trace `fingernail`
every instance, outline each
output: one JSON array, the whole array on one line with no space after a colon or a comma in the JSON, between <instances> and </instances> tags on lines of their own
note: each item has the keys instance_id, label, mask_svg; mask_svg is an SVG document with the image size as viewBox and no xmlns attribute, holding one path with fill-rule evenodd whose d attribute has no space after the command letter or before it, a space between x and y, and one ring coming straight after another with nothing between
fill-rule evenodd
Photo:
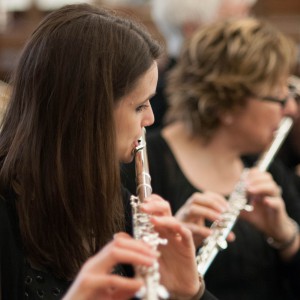
<instances>
[{"instance_id":1,"label":"fingernail","mask_svg":"<svg viewBox=\"0 0 300 300\"><path fill-rule=\"evenodd\" d=\"M148 207L149 204L145 202L143 202L142 204L141 202L141 207Z\"/></svg>"},{"instance_id":2,"label":"fingernail","mask_svg":"<svg viewBox=\"0 0 300 300\"><path fill-rule=\"evenodd\" d=\"M221 209L221 211L222 213L228 210L229 206L230 205L225 205L227 206L223 206Z\"/></svg>"}]
</instances>

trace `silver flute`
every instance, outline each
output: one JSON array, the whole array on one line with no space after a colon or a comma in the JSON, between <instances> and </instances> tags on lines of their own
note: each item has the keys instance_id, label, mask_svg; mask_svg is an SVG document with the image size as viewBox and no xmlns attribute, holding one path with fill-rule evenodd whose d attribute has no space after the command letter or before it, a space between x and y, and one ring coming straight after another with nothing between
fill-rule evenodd
<instances>
[{"instance_id":1,"label":"silver flute","mask_svg":"<svg viewBox=\"0 0 300 300\"><path fill-rule=\"evenodd\" d=\"M137 196L132 196L130 200L131 201L133 220L133 232L135 239L142 240L151 246L152 250L156 250L159 244L165 245L167 243L167 239L161 239L155 230L150 220L150 215L147 214L140 211L140 206L144 201L145 198L151 195L152 191L148 162L145 135L146 131L144 128L142 137L139 141L139 145L135 149L135 164L136 182L137 186L136 190ZM135 267L135 276L142 279L144 283L143 287L137 292L136 297L145 300L169 299L169 294L166 288L160 283L159 263L157 259L151 267L139 266Z\"/></svg>"},{"instance_id":2,"label":"silver flute","mask_svg":"<svg viewBox=\"0 0 300 300\"><path fill-rule=\"evenodd\" d=\"M226 238L231 231L236 222L241 210L252 211L252 206L248 204L246 193L246 186L245 181L248 171L246 167L242 173L240 179L237 183L232 193L231 193L228 201L229 207L221 216L220 220L213 222L210 228L212 232L203 242L203 246L198 250L196 258L199 275L204 276L204 275L219 251L227 248ZM268 149L264 152L256 163L257 167L262 172L266 171L287 135L292 127L293 121L291 117L284 117L281 122L275 135L273 141Z\"/></svg>"}]
</instances>

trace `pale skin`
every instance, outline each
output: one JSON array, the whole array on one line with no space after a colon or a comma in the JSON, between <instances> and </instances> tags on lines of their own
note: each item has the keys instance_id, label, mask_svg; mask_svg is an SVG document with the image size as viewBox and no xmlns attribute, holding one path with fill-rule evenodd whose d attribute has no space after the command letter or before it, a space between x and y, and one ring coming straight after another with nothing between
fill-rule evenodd
<instances>
[{"instance_id":1,"label":"pale skin","mask_svg":"<svg viewBox=\"0 0 300 300\"><path fill-rule=\"evenodd\" d=\"M186 228L172 216L169 204L157 195L151 195L142 208L145 212L153 215L152 220L156 230L162 238L168 238L168 244L159 248L160 253L152 250L148 245L141 241L135 240L126 233L120 233L116 234L113 241L109 243L97 254L85 263L71 288L63 300L72 300L107 299L112 300L132 298L135 294L142 286L143 282L135 278L128 278L110 274L114 266L121 263L125 263L135 265L151 266L159 255L160 273L162 278L161 283L166 287L173 297L173 299L192 299L198 293L200 286L194 256L195 250L191 232Z\"/></svg>"},{"instance_id":2,"label":"pale skin","mask_svg":"<svg viewBox=\"0 0 300 300\"><path fill-rule=\"evenodd\" d=\"M275 182L272 177L268 172L260 172L257 168L253 168L250 172L247 181L249 198L254 209L251 213L243 211L241 215L242 218L253 224L267 236L274 238L277 242L284 243L290 240L295 232L295 227L287 213L285 207L284 200L282 199L280 189ZM285 260L289 260L299 249L300 245L299 235L292 244L286 249L280 252L281 257Z\"/></svg>"},{"instance_id":3,"label":"pale skin","mask_svg":"<svg viewBox=\"0 0 300 300\"><path fill-rule=\"evenodd\" d=\"M151 220L155 226L155 230L164 238L168 239L167 245L159 247L159 253L153 250L146 243L134 239L126 233L119 233L115 235L113 240L109 243L97 254L85 263L71 288L63 300L81 300L97 299L120 300L132 298L144 283L136 278L128 278L111 274L113 267L119 264L125 264L151 266L159 256L161 279L162 283L175 299L193 299L203 284L199 282L194 255L195 249L191 232L171 215L171 210L168 202L154 194L145 200L141 208L145 212L153 216ZM117 150L120 162L130 162L133 158L132 151L135 147L144 127L150 125L155 121L150 103L150 99L155 92L157 81L157 66L155 62L151 67L139 80L133 91L122 98L115 110L115 115L117 134Z\"/></svg>"},{"instance_id":4,"label":"pale skin","mask_svg":"<svg viewBox=\"0 0 300 300\"><path fill-rule=\"evenodd\" d=\"M183 173L193 186L205 192L193 194L176 214L177 218L185 223L192 230L196 246L200 246L204 238L209 235L210 230L203 225L205 220L215 221L219 219L222 213L227 207L227 203L223 195L230 195L244 168L240 156L245 153L257 153L266 148L271 142L275 131L282 117L286 115L297 115L297 105L294 99L290 99L283 110L278 103L262 102L255 99L250 99L246 107L223 117L222 124L208 143L203 143L199 137L193 137L189 136L184 124L180 122L168 126L163 130L162 134L172 150ZM283 244L291 239L295 232L295 226L288 215L278 186L268 172L261 172L256 168L251 168L246 181L248 196L254 208L252 212L242 211L240 217L251 223L266 235ZM283 260L290 260L300 247L299 236L294 241L287 249L279 252ZM284 86L281 90L275 92L274 97L284 97L287 91ZM233 240L234 236L232 234L227 237L229 241Z\"/></svg>"}]
</instances>

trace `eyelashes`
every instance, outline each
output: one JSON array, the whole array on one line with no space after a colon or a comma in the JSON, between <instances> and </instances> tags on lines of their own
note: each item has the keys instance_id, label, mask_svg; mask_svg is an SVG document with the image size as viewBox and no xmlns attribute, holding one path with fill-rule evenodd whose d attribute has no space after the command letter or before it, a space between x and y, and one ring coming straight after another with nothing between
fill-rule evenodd
<instances>
[{"instance_id":1,"label":"eyelashes","mask_svg":"<svg viewBox=\"0 0 300 300\"><path fill-rule=\"evenodd\" d=\"M144 104L136 108L137 113L138 112L141 112L148 109L150 106L150 104Z\"/></svg>"}]
</instances>

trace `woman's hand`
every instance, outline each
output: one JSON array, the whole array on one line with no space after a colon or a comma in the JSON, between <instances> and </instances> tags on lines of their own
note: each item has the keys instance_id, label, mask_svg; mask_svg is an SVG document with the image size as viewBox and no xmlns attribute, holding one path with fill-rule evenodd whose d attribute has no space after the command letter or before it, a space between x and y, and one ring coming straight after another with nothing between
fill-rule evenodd
<instances>
[{"instance_id":1,"label":"woman's hand","mask_svg":"<svg viewBox=\"0 0 300 300\"><path fill-rule=\"evenodd\" d=\"M178 211L175 215L176 218L185 224L191 231L193 235L195 245L197 248L202 245L203 240L211 234L211 230L205 226L205 219L213 222L220 219L222 213L228 209L228 204L224 197L218 194L210 192L206 192L202 193L194 193ZM228 236L227 240L232 241L235 239L234 234L231 232Z\"/></svg>"},{"instance_id":2,"label":"woman's hand","mask_svg":"<svg viewBox=\"0 0 300 300\"><path fill-rule=\"evenodd\" d=\"M280 240L289 234L289 226L285 226L289 224L289 217L286 211L284 202L281 196L281 189L274 181L270 173L266 172L261 172L256 168L250 169L246 180L247 190L247 196L250 201L250 203L253 207L253 211L249 212L242 212L241 216L245 219L250 222L266 235L274 238Z\"/></svg>"},{"instance_id":3,"label":"woman's hand","mask_svg":"<svg viewBox=\"0 0 300 300\"><path fill-rule=\"evenodd\" d=\"M157 258L158 254L156 251L151 250L150 246L141 241L135 240L126 233L119 233L114 236L114 240L109 243L99 252L85 263L68 292L63 299L66 300L92 300L97 299L118 300L129 299L133 297L136 292L140 289L143 284L143 281L133 278L128 278L113 274L112 273L113 267L120 263L138 265L151 266Z\"/></svg>"},{"instance_id":4,"label":"woman's hand","mask_svg":"<svg viewBox=\"0 0 300 300\"><path fill-rule=\"evenodd\" d=\"M199 281L195 257L195 248L190 230L187 228L180 222L171 216L171 210L168 202L156 195L152 195L142 204L142 210L146 213L152 215L151 220L155 229L159 234L161 238L166 238L168 241L167 245L158 246L161 254L159 261L161 278L161 282L175 299L193 299L197 293L199 297L204 291L204 285L203 281Z\"/></svg>"},{"instance_id":5,"label":"woman's hand","mask_svg":"<svg viewBox=\"0 0 300 300\"><path fill-rule=\"evenodd\" d=\"M248 197L253 207L253 211L249 212L241 211L241 217L251 223L261 231L268 237L272 237L276 241L283 244L291 239L295 234L295 224L287 214L284 202L281 195L281 189L274 181L270 173L266 172L260 172L257 168L253 168L249 172L247 179L247 187ZM298 247L294 247L297 252L299 246ZM299 238L297 238L298 242L299 245Z\"/></svg>"}]
</instances>

